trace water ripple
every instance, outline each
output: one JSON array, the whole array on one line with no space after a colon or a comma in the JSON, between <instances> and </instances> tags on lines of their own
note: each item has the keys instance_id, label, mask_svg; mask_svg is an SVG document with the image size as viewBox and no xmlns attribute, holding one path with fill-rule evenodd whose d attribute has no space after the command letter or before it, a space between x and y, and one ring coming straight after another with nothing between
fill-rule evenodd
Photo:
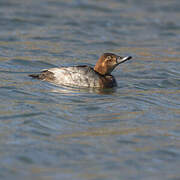
<instances>
[{"instance_id":1,"label":"water ripple","mask_svg":"<svg viewBox=\"0 0 180 180\"><path fill-rule=\"evenodd\" d=\"M146 1L136 0L132 2L113 0L98 1L78 0L74 1L38 0L18 1L20 0L0 0L0 77L0 154L1 167L0 179L43 179L82 179L92 180L97 179L101 180L118 179L153 179L166 180L179 178L179 147L180 133L179 129L180 109L179 36L180 25L179 20L179 1ZM119 86L112 89L81 88L59 86L43 81L32 79L27 75L34 72L38 72L42 69L65 65L84 64L95 64L102 52L113 52L120 55L131 55L134 59L118 67L113 73Z\"/></svg>"}]
</instances>

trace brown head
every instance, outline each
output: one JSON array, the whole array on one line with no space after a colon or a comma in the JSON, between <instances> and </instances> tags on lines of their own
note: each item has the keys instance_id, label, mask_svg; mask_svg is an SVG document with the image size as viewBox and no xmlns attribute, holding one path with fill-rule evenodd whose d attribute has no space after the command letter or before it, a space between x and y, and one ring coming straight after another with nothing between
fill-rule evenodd
<instances>
[{"instance_id":1,"label":"brown head","mask_svg":"<svg viewBox=\"0 0 180 180\"><path fill-rule=\"evenodd\" d=\"M133 57L129 56L124 57L118 56L112 53L104 53L99 59L96 64L94 68L95 71L103 75L110 75L112 71L113 71L115 67L124 62L132 58Z\"/></svg>"}]
</instances>

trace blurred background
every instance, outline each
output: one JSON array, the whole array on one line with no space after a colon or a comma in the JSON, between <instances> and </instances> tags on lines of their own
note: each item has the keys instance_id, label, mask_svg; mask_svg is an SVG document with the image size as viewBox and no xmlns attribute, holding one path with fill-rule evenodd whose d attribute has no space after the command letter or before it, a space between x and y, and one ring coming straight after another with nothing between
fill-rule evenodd
<instances>
[{"instance_id":1,"label":"blurred background","mask_svg":"<svg viewBox=\"0 0 180 180\"><path fill-rule=\"evenodd\" d=\"M121 179L132 180L156 179L161 180L178 180L180 176L179 168L180 162L180 70L180 0L154 0L150 1L136 0L132 1L128 0L50 0L0 0L0 117L0 179L7 180L33 179L44 180L56 179L71 180L117 180ZM131 55L133 59L117 68L113 73L117 80L118 88L104 90L61 87L29 78L28 74L47 68L77 64L95 64L99 56L105 52L111 52L121 55Z\"/></svg>"}]
</instances>

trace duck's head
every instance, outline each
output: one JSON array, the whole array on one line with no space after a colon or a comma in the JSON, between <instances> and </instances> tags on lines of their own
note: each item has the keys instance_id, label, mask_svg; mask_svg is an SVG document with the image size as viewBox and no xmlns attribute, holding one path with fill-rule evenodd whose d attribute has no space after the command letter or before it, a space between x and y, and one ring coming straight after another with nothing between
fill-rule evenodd
<instances>
[{"instance_id":1,"label":"duck's head","mask_svg":"<svg viewBox=\"0 0 180 180\"><path fill-rule=\"evenodd\" d=\"M94 70L100 74L105 75L110 75L112 71L113 71L115 67L124 62L132 58L131 56L122 57L114 54L112 53L104 53L104 55L103 53L97 62L94 68Z\"/></svg>"}]
</instances>

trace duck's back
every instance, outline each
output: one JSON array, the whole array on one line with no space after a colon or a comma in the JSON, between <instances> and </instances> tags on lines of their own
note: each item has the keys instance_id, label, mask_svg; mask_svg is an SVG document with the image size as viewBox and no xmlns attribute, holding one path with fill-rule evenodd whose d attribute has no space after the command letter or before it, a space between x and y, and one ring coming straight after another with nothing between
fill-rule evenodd
<instances>
[{"instance_id":1,"label":"duck's back","mask_svg":"<svg viewBox=\"0 0 180 180\"><path fill-rule=\"evenodd\" d=\"M96 87L100 87L99 78L100 80L100 75L96 72L95 72L93 68L89 66L70 66L72 67L67 67L53 68L43 71L38 75L35 77L42 80L44 80L58 84L73 86Z\"/></svg>"}]
</instances>

